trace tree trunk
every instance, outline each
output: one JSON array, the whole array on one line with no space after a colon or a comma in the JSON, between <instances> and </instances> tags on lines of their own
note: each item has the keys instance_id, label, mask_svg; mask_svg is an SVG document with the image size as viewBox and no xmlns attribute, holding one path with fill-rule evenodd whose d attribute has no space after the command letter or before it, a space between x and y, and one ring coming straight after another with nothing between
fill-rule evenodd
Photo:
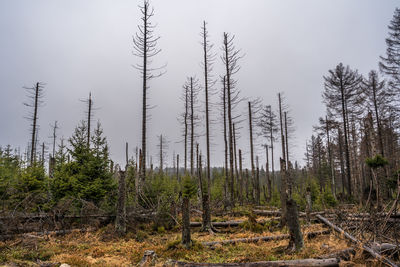
<instances>
[{"instance_id":1,"label":"tree trunk","mask_svg":"<svg viewBox=\"0 0 400 267\"><path fill-rule=\"evenodd\" d=\"M204 60L204 67L205 89L205 93L206 115L206 146L207 160L206 164L207 184L207 192L204 194L203 192L203 230L207 230L211 231L211 217L210 208L211 186L211 181L210 158L210 138L209 115L209 99L208 92L209 94L208 81L208 64L209 64L207 56L208 55L207 50L207 38L206 23L207 22L203 21L203 38Z\"/></svg>"},{"instance_id":2,"label":"tree trunk","mask_svg":"<svg viewBox=\"0 0 400 267\"><path fill-rule=\"evenodd\" d=\"M290 240L289 244L288 249L292 251L298 251L302 249L304 244L303 245L303 240L301 231L300 226L298 214L297 204L293 199L289 199L286 203L287 209L286 219L290 234Z\"/></svg>"},{"instance_id":3,"label":"tree trunk","mask_svg":"<svg viewBox=\"0 0 400 267\"><path fill-rule=\"evenodd\" d=\"M190 222L190 201L189 197L185 196L184 195L182 202L182 243L186 248L190 248L191 244Z\"/></svg>"},{"instance_id":4,"label":"tree trunk","mask_svg":"<svg viewBox=\"0 0 400 267\"><path fill-rule=\"evenodd\" d=\"M266 178L267 188L268 192L266 201L269 202L271 200L272 194L272 187L270 175L269 168L269 164L268 149L268 145L265 145L266 153Z\"/></svg>"},{"instance_id":5,"label":"tree trunk","mask_svg":"<svg viewBox=\"0 0 400 267\"><path fill-rule=\"evenodd\" d=\"M251 103L249 100L248 104L249 120L250 144L250 149L251 167L251 178L253 182L253 199L254 197L258 205L259 203L259 198L257 198L257 186L255 180L256 179L255 175L254 156L253 144L252 119Z\"/></svg>"},{"instance_id":6,"label":"tree trunk","mask_svg":"<svg viewBox=\"0 0 400 267\"><path fill-rule=\"evenodd\" d=\"M122 171L117 171L118 177L118 193L117 212L115 226L116 232L120 235L124 235L126 232L126 189L125 176L126 172Z\"/></svg>"},{"instance_id":7,"label":"tree trunk","mask_svg":"<svg viewBox=\"0 0 400 267\"><path fill-rule=\"evenodd\" d=\"M282 106L281 95L279 92L278 97L279 104L280 126L281 134L282 154L282 158L280 158L281 181L280 198L282 213L282 217L281 224L282 226L286 224L286 207L287 191L286 193L287 187L286 166L285 157L286 159L285 152L285 142L283 125L282 110Z\"/></svg>"},{"instance_id":8,"label":"tree trunk","mask_svg":"<svg viewBox=\"0 0 400 267\"><path fill-rule=\"evenodd\" d=\"M225 202L226 202L228 198L227 195L227 187L229 183L228 172L228 152L227 133L227 126L226 128L227 121L226 116L227 112L226 109L226 76L224 76L223 81L223 119L224 127L223 131L224 135L224 141L225 163L224 172L225 177L224 194L224 198Z\"/></svg>"},{"instance_id":9,"label":"tree trunk","mask_svg":"<svg viewBox=\"0 0 400 267\"><path fill-rule=\"evenodd\" d=\"M348 195L351 199L352 194L351 181L350 157L349 149L347 131L348 133L347 126L347 122L346 124L347 118L346 119L347 114L347 110L345 106L345 98L344 93L345 95L344 88L342 83L342 79L339 81L341 82L340 86L341 92L342 112L343 121L344 133L344 140L346 163L346 172L348 188Z\"/></svg>"},{"instance_id":10,"label":"tree trunk","mask_svg":"<svg viewBox=\"0 0 400 267\"><path fill-rule=\"evenodd\" d=\"M226 63L225 61L226 73L227 98L228 110L228 125L229 147L229 174L230 180L229 178L230 184L230 204L233 208L234 204L234 176L233 172L234 168L233 163L233 127L232 110L231 87L231 76L230 61L231 55L229 55L228 42L228 37L226 33L224 33L224 48Z\"/></svg>"},{"instance_id":11,"label":"tree trunk","mask_svg":"<svg viewBox=\"0 0 400 267\"><path fill-rule=\"evenodd\" d=\"M191 142L190 149L190 172L193 177L194 175L194 96L193 79L191 76L190 79L190 124L191 129L190 136L190 144Z\"/></svg>"},{"instance_id":12,"label":"tree trunk","mask_svg":"<svg viewBox=\"0 0 400 267\"><path fill-rule=\"evenodd\" d=\"M32 134L31 145L30 164L32 166L34 164L36 156L35 155L36 149L36 145L37 125L38 110L39 96L39 88L40 84L38 83L36 83L35 91L34 104L34 111L32 121Z\"/></svg>"},{"instance_id":13,"label":"tree trunk","mask_svg":"<svg viewBox=\"0 0 400 267\"><path fill-rule=\"evenodd\" d=\"M239 150L239 180L240 184L239 191L239 197L241 205L243 205L243 195L244 181L242 169L242 153L240 148Z\"/></svg>"}]
</instances>

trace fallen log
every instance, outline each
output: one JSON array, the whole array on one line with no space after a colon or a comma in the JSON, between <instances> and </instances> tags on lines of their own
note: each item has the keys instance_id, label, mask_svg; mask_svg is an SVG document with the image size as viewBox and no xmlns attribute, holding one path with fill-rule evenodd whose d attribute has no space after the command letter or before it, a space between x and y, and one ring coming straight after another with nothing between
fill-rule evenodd
<instances>
[{"instance_id":1,"label":"fallen log","mask_svg":"<svg viewBox=\"0 0 400 267\"><path fill-rule=\"evenodd\" d=\"M275 210L255 210L257 209L253 210L253 213L257 215L266 216L281 216L281 211Z\"/></svg>"},{"instance_id":2,"label":"fallen log","mask_svg":"<svg viewBox=\"0 0 400 267\"><path fill-rule=\"evenodd\" d=\"M289 267L304 266L317 266L334 267L339 266L340 259L335 258L329 259L305 259L293 260L271 261L250 262L246 263L190 263L172 260L167 261L164 265L165 266L188 267L200 267L204 266L215 267L236 266L255 267L272 267L285 266Z\"/></svg>"},{"instance_id":3,"label":"fallen log","mask_svg":"<svg viewBox=\"0 0 400 267\"><path fill-rule=\"evenodd\" d=\"M281 216L281 211L277 210L259 210L255 209L254 211L253 209L253 213L257 215L264 216ZM318 212L313 212L309 214L312 216L313 216L321 214L325 214L325 211L322 211ZM299 215L299 217L306 217L306 213L304 212L300 212Z\"/></svg>"},{"instance_id":4,"label":"fallen log","mask_svg":"<svg viewBox=\"0 0 400 267\"><path fill-rule=\"evenodd\" d=\"M217 227L236 227L247 221L245 220L232 221L234 220L230 221L220 222L212 222L212 226ZM264 224L267 222L276 220L276 221L280 220L280 217L273 217L266 220L259 220L256 222L260 224ZM193 227L200 227L202 226L202 222L190 222L190 226Z\"/></svg>"},{"instance_id":5,"label":"fallen log","mask_svg":"<svg viewBox=\"0 0 400 267\"><path fill-rule=\"evenodd\" d=\"M282 234L284 235L267 236L250 238L243 238L227 240L203 242L202 244L205 246L214 246L218 244L223 245L241 243L255 243L261 241L268 242L266 241L271 241L289 239L291 235L287 234ZM307 238L313 238L320 235L329 234L330 232L329 228L326 230L317 231L313 232L310 232L306 234Z\"/></svg>"},{"instance_id":6,"label":"fallen log","mask_svg":"<svg viewBox=\"0 0 400 267\"><path fill-rule=\"evenodd\" d=\"M336 258L341 259L347 261L349 261L353 255L354 256L356 254L356 250L353 248L348 248L341 250L319 256L317 258L321 259Z\"/></svg>"},{"instance_id":7,"label":"fallen log","mask_svg":"<svg viewBox=\"0 0 400 267\"><path fill-rule=\"evenodd\" d=\"M324 223L333 229L337 232L344 236L351 241L370 254L375 258L388 265L393 267L397 267L397 264L396 264L389 259L383 256L371 248L364 244L362 242L339 227L335 225L325 218L320 215L315 216L322 222Z\"/></svg>"}]
</instances>

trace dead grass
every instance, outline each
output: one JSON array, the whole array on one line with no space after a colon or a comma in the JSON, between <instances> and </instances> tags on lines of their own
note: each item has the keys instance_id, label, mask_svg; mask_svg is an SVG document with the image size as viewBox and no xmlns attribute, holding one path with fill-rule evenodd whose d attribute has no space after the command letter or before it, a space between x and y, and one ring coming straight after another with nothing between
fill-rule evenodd
<instances>
[{"instance_id":1,"label":"dead grass","mask_svg":"<svg viewBox=\"0 0 400 267\"><path fill-rule=\"evenodd\" d=\"M287 240L221 246L217 246L213 249L201 246L200 242L260 236L280 235L288 232L284 229L280 231L270 231L266 230L262 233L254 233L240 228L230 229L234 232L217 233L213 235L197 232L192 233L192 239L196 241L194 248L188 250L179 245L172 247L168 245L172 243L179 244L181 232L155 233L147 233L148 235L142 242L137 239L135 233L130 233L124 238L115 238L111 227L88 233L74 232L62 237L52 236L45 239L38 239L27 243L23 240L19 244L17 240L0 243L0 248L4 248L0 254L0 262L10 262L23 261L34 265L37 259L54 262L67 263L73 266L132 266L140 261L145 250L153 250L157 253L159 266L169 258L177 260L195 262L211 262L215 263L228 262L243 262L288 259L311 258L338 250L347 248L346 242L332 235L320 236L311 240L305 240L305 247L301 252L294 254L286 254L285 249L288 244ZM303 233L321 230L323 225L317 224L303 227ZM30 249L25 249L28 244Z\"/></svg>"}]
</instances>

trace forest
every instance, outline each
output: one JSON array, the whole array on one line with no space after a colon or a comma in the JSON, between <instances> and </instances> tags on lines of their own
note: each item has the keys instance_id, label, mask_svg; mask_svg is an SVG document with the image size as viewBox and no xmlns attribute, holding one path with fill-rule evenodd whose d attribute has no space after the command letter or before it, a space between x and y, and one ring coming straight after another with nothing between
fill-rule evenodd
<instances>
[{"instance_id":1,"label":"forest","mask_svg":"<svg viewBox=\"0 0 400 267\"><path fill-rule=\"evenodd\" d=\"M168 65L155 65L154 60L162 51L154 17L158 8L145 0L139 7L140 13L132 40L133 74L139 82L142 98L137 101L141 108L140 121L134 122L141 131L140 146L134 147L126 141L123 164L112 158L107 138L94 107L95 96L88 92L88 97L80 103L86 109L71 136L64 138L58 122L40 121L41 109L46 103L47 84L38 81L25 88L27 98L19 100L24 104L29 125L29 139L25 148L2 144L0 148L0 265L5 266L315 266L400 266L400 211L398 206L400 191L399 97L400 93L400 8L396 8L387 29L386 54L377 59L379 68L363 75L355 67L339 62L320 77L324 85L320 93L326 111L313 126L313 132L306 142L303 162L291 157L296 131L295 120L285 92L277 91L275 100L247 97L238 84L238 74L247 55L237 46L235 34L222 32L219 44L210 42L209 25L206 21L199 22L197 47L202 59L199 74L182 78L182 93L174 105L181 106L181 113L172 115L179 121L181 135L177 137L184 154L169 151L171 140L161 133L162 129L150 133L149 119L154 110L149 95L153 80L165 75ZM217 135L223 137L223 165L219 166L213 152ZM46 138L39 136L40 124L51 124L52 135ZM237 140L242 136L249 136L246 149ZM157 154L150 154L149 146L157 146ZM151 135L157 135L157 143L151 143ZM221 126L222 132L215 130L214 124ZM251 152L243 158L243 148ZM241 106L246 106L246 113L242 114ZM172 159L172 167L165 162Z\"/></svg>"}]
</instances>

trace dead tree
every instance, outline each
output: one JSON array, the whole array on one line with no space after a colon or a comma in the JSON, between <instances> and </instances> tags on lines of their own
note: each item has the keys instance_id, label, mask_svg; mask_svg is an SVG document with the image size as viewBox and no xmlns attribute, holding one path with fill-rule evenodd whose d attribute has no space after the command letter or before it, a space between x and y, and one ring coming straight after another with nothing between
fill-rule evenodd
<instances>
[{"instance_id":1,"label":"dead tree","mask_svg":"<svg viewBox=\"0 0 400 267\"><path fill-rule=\"evenodd\" d=\"M227 126L226 128L227 122L227 107L226 80L226 76L224 76L223 79L223 92L222 97L223 117L223 121L224 125L223 129L224 141L224 153L225 157L224 172L225 179L224 190L224 198L226 202L227 200L227 188L229 183L228 170L228 155Z\"/></svg>"},{"instance_id":2,"label":"dead tree","mask_svg":"<svg viewBox=\"0 0 400 267\"><path fill-rule=\"evenodd\" d=\"M250 140L250 150L251 170L251 174L254 186L253 189L253 197L255 197L256 202L258 205L260 201L259 196L259 191L257 191L257 185L255 181L255 172L254 157L253 138L252 118L251 103L249 100L248 105L249 122Z\"/></svg>"},{"instance_id":3,"label":"dead tree","mask_svg":"<svg viewBox=\"0 0 400 267\"><path fill-rule=\"evenodd\" d=\"M36 150L38 131L38 109L41 105L42 103L43 91L43 84L39 82L38 81L34 87L24 87L24 89L26 89L28 96L29 102L25 102L24 105L29 107L33 109L33 112L29 114L26 118L32 123L31 126L31 132L30 155L30 165L33 166L36 160Z\"/></svg>"},{"instance_id":4,"label":"dead tree","mask_svg":"<svg viewBox=\"0 0 400 267\"><path fill-rule=\"evenodd\" d=\"M199 117L197 114L198 106L198 96L200 89L198 85L198 81L195 77L190 77L187 82L188 92L188 108L189 112L188 114L190 129L189 127L190 137L190 173L193 177L194 175L194 169L195 165L194 160L194 149L195 139L197 136L195 132L195 126L197 126L199 122Z\"/></svg>"},{"instance_id":5,"label":"dead tree","mask_svg":"<svg viewBox=\"0 0 400 267\"><path fill-rule=\"evenodd\" d=\"M202 40L203 54L204 62L203 60L204 76L205 105L206 125L206 157L207 155L206 164L207 186L207 193L203 192L203 204L204 202L203 211L203 231L211 231L212 226L211 223L210 205L211 189L211 181L210 158L210 122L209 115L210 111L209 106L209 97L210 91L215 82L212 79L211 73L215 56L212 51L213 45L209 42L208 37L208 32L206 28L206 23L207 22L203 21L203 25L201 33Z\"/></svg>"},{"instance_id":6,"label":"dead tree","mask_svg":"<svg viewBox=\"0 0 400 267\"><path fill-rule=\"evenodd\" d=\"M117 173L118 179L118 192L117 211L115 225L116 232L120 235L124 235L126 232L126 184L125 177L126 171L123 171L119 170L119 165L118 167Z\"/></svg>"},{"instance_id":7,"label":"dead tree","mask_svg":"<svg viewBox=\"0 0 400 267\"><path fill-rule=\"evenodd\" d=\"M233 141L234 159L235 177L235 183L237 187L237 192L239 192L239 177L237 161L237 152L236 144L237 142L236 135L237 137L236 132L235 123L233 123Z\"/></svg>"},{"instance_id":8,"label":"dead tree","mask_svg":"<svg viewBox=\"0 0 400 267\"><path fill-rule=\"evenodd\" d=\"M168 142L165 137L161 134L158 138L159 140L159 144L157 145L159 152L159 173L162 174L163 174L164 159L165 159L166 155L166 151L168 148Z\"/></svg>"},{"instance_id":9,"label":"dead tree","mask_svg":"<svg viewBox=\"0 0 400 267\"><path fill-rule=\"evenodd\" d=\"M266 176L267 192L266 201L270 201L272 196L272 185L270 176L269 167L269 161L268 144L264 145L266 154Z\"/></svg>"},{"instance_id":10,"label":"dead tree","mask_svg":"<svg viewBox=\"0 0 400 267\"><path fill-rule=\"evenodd\" d=\"M90 139L91 127L92 109L92 104L91 91L89 94L89 97L87 101L88 105L88 109L87 126L87 146L89 149L90 145Z\"/></svg>"},{"instance_id":11,"label":"dead tree","mask_svg":"<svg viewBox=\"0 0 400 267\"><path fill-rule=\"evenodd\" d=\"M239 194L240 204L243 205L243 194L244 182L242 168L242 153L240 148L239 150L239 180L240 184L239 189Z\"/></svg>"},{"instance_id":12,"label":"dead tree","mask_svg":"<svg viewBox=\"0 0 400 267\"><path fill-rule=\"evenodd\" d=\"M222 58L223 64L225 65L226 75L226 91L228 126L229 154L229 176L230 200L230 205L234 207L234 174L233 172L234 168L233 137L233 124L234 116L232 111L234 106L239 100L238 96L239 92L238 90L235 90L235 86L236 82L233 77L240 69L238 63L239 59L241 58L240 54L240 50L236 49L233 43L235 35L234 37L227 33L223 33L223 44L222 49L223 53Z\"/></svg>"},{"instance_id":13,"label":"dead tree","mask_svg":"<svg viewBox=\"0 0 400 267\"><path fill-rule=\"evenodd\" d=\"M272 110L271 104L266 106L262 107L260 118L258 124L259 132L258 134L266 138L269 143L269 148L271 152L271 169L272 171L271 188L274 186L275 182L274 159L274 144L276 140L275 136L278 131L278 128L276 115Z\"/></svg>"},{"instance_id":14,"label":"dead tree","mask_svg":"<svg viewBox=\"0 0 400 267\"><path fill-rule=\"evenodd\" d=\"M289 229L290 237L290 241L288 247L289 250L293 252L294 251L298 251L302 249L304 245L301 231L300 226L298 213L297 204L293 199L288 199L286 202L287 211L286 218L287 224Z\"/></svg>"},{"instance_id":15,"label":"dead tree","mask_svg":"<svg viewBox=\"0 0 400 267\"><path fill-rule=\"evenodd\" d=\"M146 175L146 151L147 153L146 141L147 111L150 107L147 103L148 96L147 92L149 88L148 81L152 79L160 76L164 73L163 70L165 65L159 68L151 68L150 66L152 58L158 54L161 50L157 48L157 41L160 39L154 33L155 25L150 21L154 15L154 8L151 8L148 0L144 0L143 6L139 6L142 15L141 20L141 24L138 25L138 32L134 35L133 40L134 55L142 59L142 63L135 64L134 66L140 73L142 80L142 151L140 177L140 183L144 182Z\"/></svg>"},{"instance_id":16,"label":"dead tree","mask_svg":"<svg viewBox=\"0 0 400 267\"><path fill-rule=\"evenodd\" d=\"M184 91L182 96L181 97L181 98L184 102L184 111L182 115L181 113L182 120L184 127L183 131L184 141L184 171L186 175L187 169L187 151L188 145L187 147L188 141L188 129L189 121L188 123L189 115L189 86L186 82L183 87Z\"/></svg>"},{"instance_id":17,"label":"dead tree","mask_svg":"<svg viewBox=\"0 0 400 267\"><path fill-rule=\"evenodd\" d=\"M281 93L278 93L279 110L280 124L281 139L282 149L282 156L280 159L281 184L280 194L280 198L282 213L281 226L285 225L286 221L286 204L287 196L286 189L287 191L286 168L286 163L285 158L286 160L285 151L286 153L285 146L285 141L283 125L282 110L282 106Z\"/></svg>"}]
</instances>

